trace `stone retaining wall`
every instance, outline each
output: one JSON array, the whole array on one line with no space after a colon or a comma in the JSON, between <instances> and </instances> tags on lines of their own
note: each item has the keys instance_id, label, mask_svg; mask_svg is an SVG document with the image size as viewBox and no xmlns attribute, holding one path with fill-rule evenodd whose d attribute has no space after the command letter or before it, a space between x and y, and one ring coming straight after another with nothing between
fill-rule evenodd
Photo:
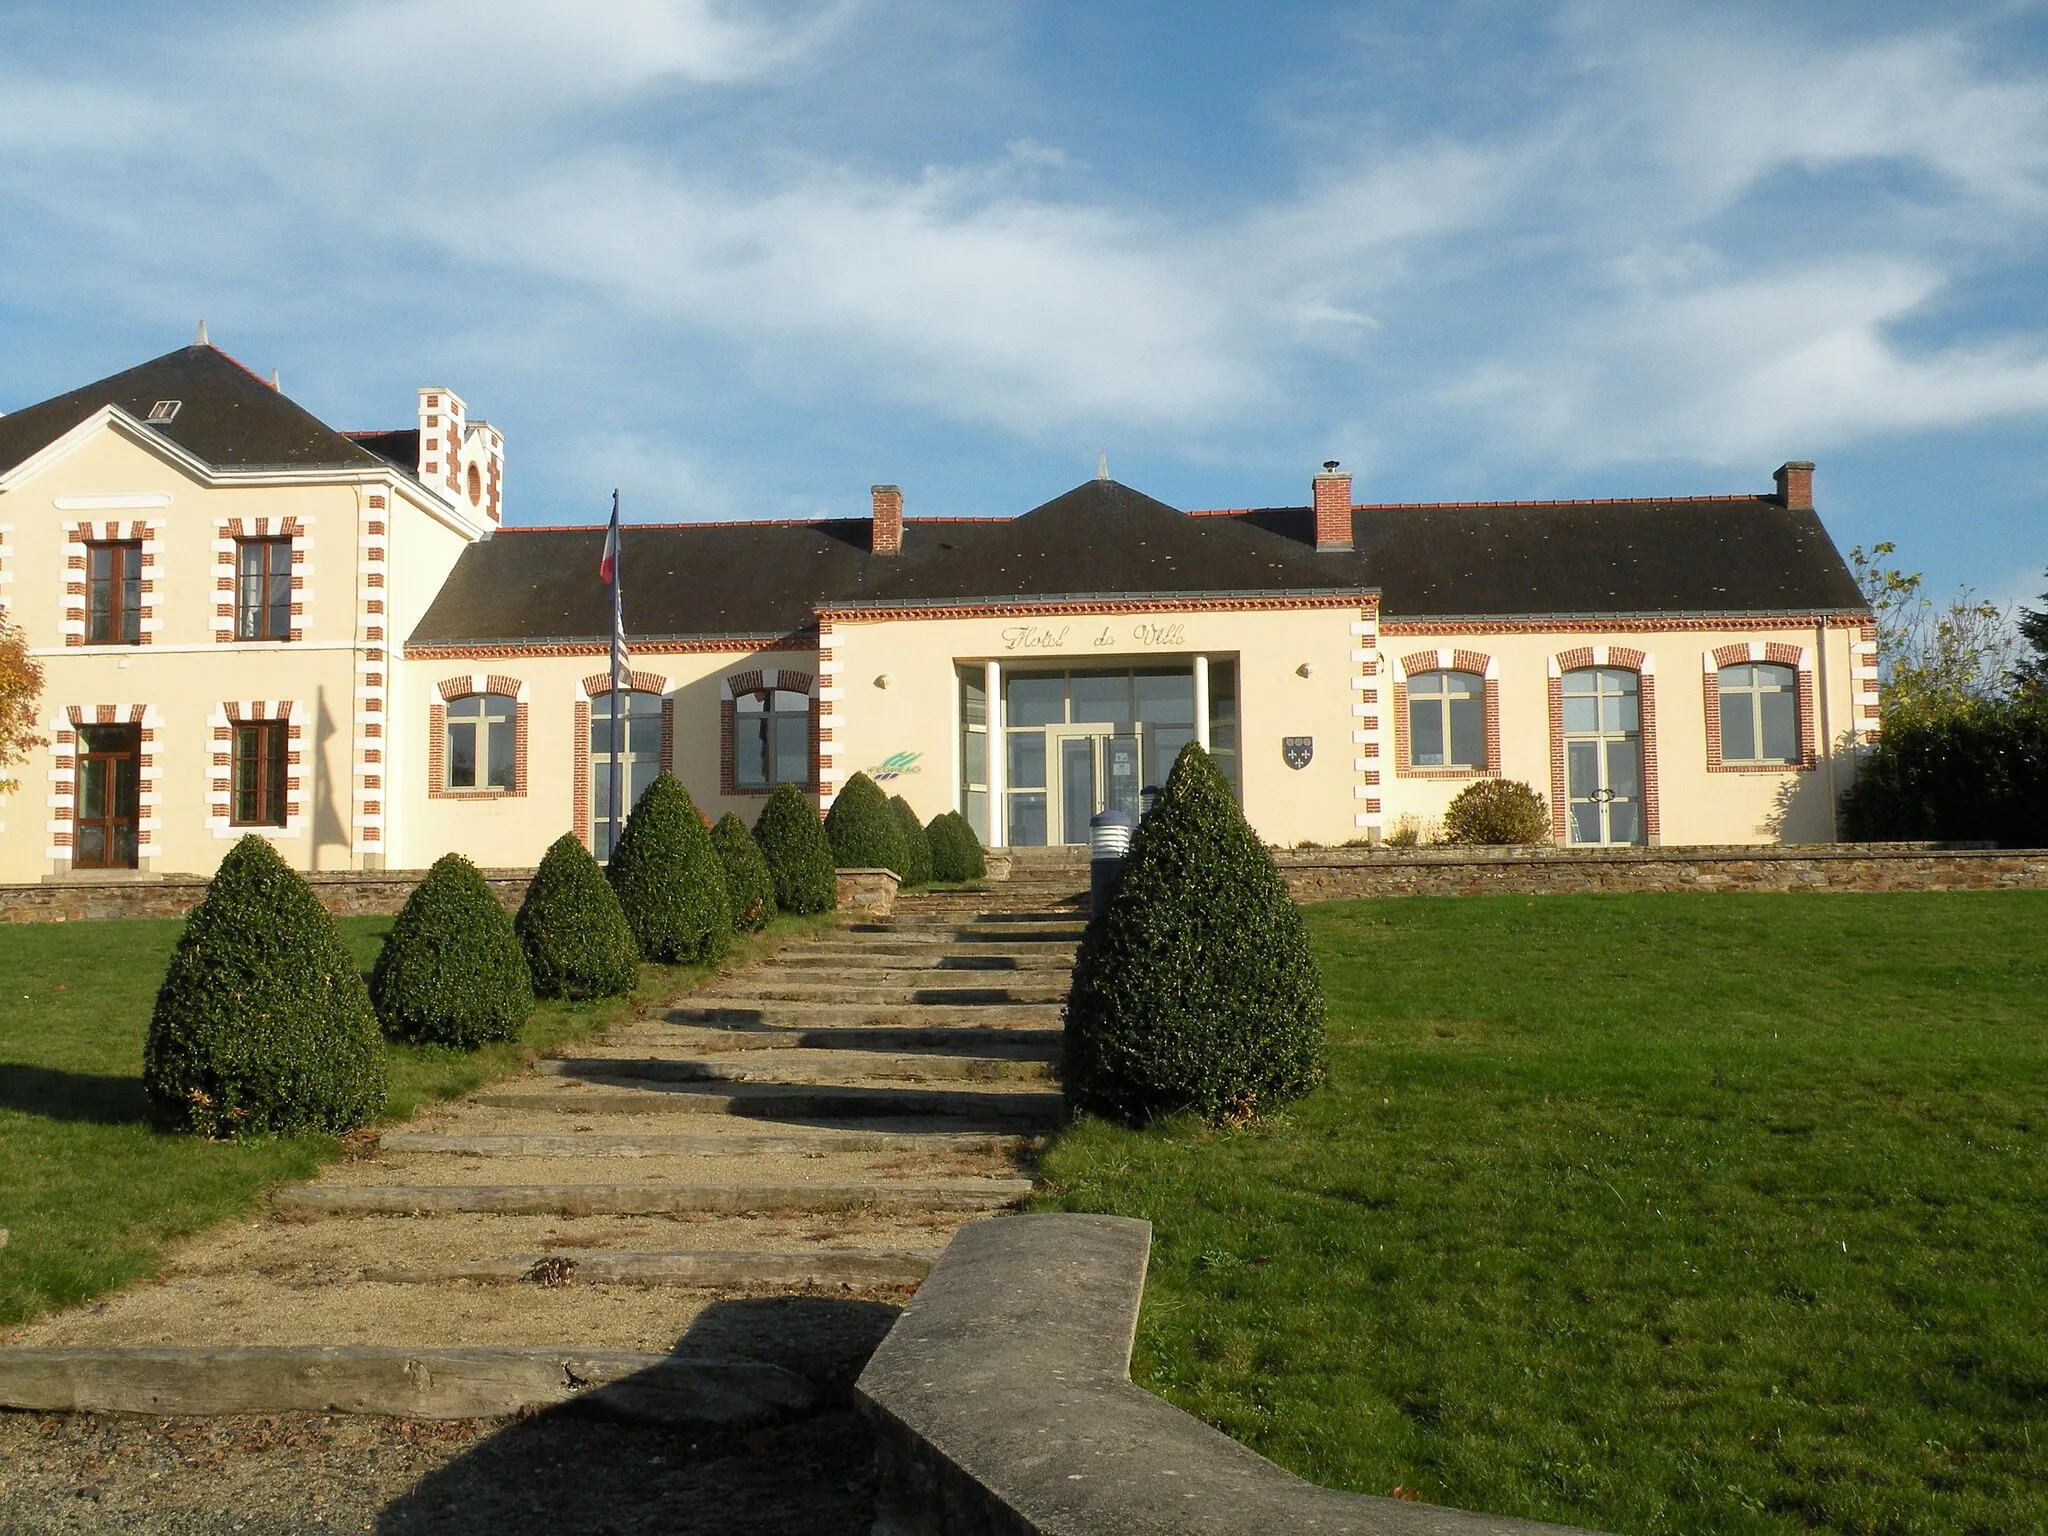
<instances>
[{"instance_id":1,"label":"stone retaining wall","mask_svg":"<svg viewBox=\"0 0 2048 1536\"><path fill-rule=\"evenodd\" d=\"M0 922L54 922L120 918L183 918L205 895L208 879L191 875L75 877L29 885L0 885ZM324 907L337 916L393 915L399 911L426 871L312 873L305 877ZM532 877L532 870L500 869L481 872L507 911L516 910Z\"/></svg>"},{"instance_id":2,"label":"stone retaining wall","mask_svg":"<svg viewBox=\"0 0 2048 1536\"><path fill-rule=\"evenodd\" d=\"M1859 892L2048 889L2048 850L1945 848L1922 845L1845 844L1783 847L1584 849L1459 849L1286 851L1276 856L1296 898L1302 902L1388 896L1670 891L1758 892L1813 891Z\"/></svg>"},{"instance_id":3,"label":"stone retaining wall","mask_svg":"<svg viewBox=\"0 0 2048 1536\"><path fill-rule=\"evenodd\" d=\"M1304 902L1386 896L1661 891L1920 891L2048 889L2048 851L1905 844L1844 844L1783 847L1616 849L1348 849L1279 851L1276 856L1296 898ZM34 884L0 885L0 922L183 917L204 896L207 881L196 875L71 877ZM317 872L306 877L325 906L336 915L391 915L399 910L425 871ZM482 872L507 910L516 910L533 872L522 868ZM862 885L859 896L872 900L878 894Z\"/></svg>"}]
</instances>

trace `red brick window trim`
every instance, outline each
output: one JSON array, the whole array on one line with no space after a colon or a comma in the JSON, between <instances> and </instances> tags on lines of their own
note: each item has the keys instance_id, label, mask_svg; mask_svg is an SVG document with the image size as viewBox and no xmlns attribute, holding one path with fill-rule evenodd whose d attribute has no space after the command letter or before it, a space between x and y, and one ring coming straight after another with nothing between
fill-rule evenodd
<instances>
[{"instance_id":1,"label":"red brick window trim","mask_svg":"<svg viewBox=\"0 0 2048 1536\"><path fill-rule=\"evenodd\" d=\"M1778 642L1737 642L1703 654L1703 693L1708 771L1713 773L1772 774L1814 771L1818 765L1815 681L1811 652L1799 646ZM1724 760L1723 751L1720 673L1723 668L1764 662L1788 668L1794 673L1797 744L1795 760Z\"/></svg>"},{"instance_id":2,"label":"red brick window trim","mask_svg":"<svg viewBox=\"0 0 2048 1536\"><path fill-rule=\"evenodd\" d=\"M503 674L468 674L441 680L436 686L439 700L431 705L428 743L429 799L478 799L521 798L527 794L529 778L529 710L527 685L523 680ZM467 726L474 738L476 776L486 781L477 785L457 786L451 783L452 731ZM512 776L509 785L488 783L491 739L495 726L509 726Z\"/></svg>"},{"instance_id":3,"label":"red brick window trim","mask_svg":"<svg viewBox=\"0 0 2048 1536\"><path fill-rule=\"evenodd\" d=\"M1464 649L1415 652L1399 659L1392 689L1396 778L1427 780L1468 780L1501 776L1500 696L1496 660L1487 654ZM1478 765L1418 766L1411 762L1410 678L1442 672L1469 674L1480 679L1483 729L1482 762Z\"/></svg>"},{"instance_id":4,"label":"red brick window trim","mask_svg":"<svg viewBox=\"0 0 2048 1536\"><path fill-rule=\"evenodd\" d=\"M738 782L738 745L741 723L740 701L757 697L769 702L777 692L806 695L810 701L807 716L806 779L796 786L808 793L815 792L819 785L822 733L814 676L794 669L751 669L723 678L720 693L720 793L732 797L766 797L774 788L772 764L769 784L743 785Z\"/></svg>"},{"instance_id":5,"label":"red brick window trim","mask_svg":"<svg viewBox=\"0 0 2048 1536\"><path fill-rule=\"evenodd\" d=\"M1636 672L1638 677L1639 735L1642 769L1641 801L1645 844L1652 847L1661 843L1661 812L1658 765L1655 665L1648 653L1630 646L1582 646L1555 654L1547 665L1552 831L1557 843L1566 843L1568 807L1563 709L1563 675L1568 672L1597 667Z\"/></svg>"}]
</instances>

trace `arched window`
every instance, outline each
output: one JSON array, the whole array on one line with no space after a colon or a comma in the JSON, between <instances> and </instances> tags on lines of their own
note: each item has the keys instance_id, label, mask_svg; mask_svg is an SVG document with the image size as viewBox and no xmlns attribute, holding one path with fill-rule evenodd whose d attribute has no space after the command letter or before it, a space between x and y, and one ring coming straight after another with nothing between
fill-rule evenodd
<instances>
[{"instance_id":1,"label":"arched window","mask_svg":"<svg viewBox=\"0 0 2048 1536\"><path fill-rule=\"evenodd\" d=\"M1728 763L1793 764L1800 760L1800 740L1797 675L1793 667L1773 663L1747 662L1718 668L1718 690L1721 761Z\"/></svg>"},{"instance_id":2,"label":"arched window","mask_svg":"<svg viewBox=\"0 0 2048 1536\"><path fill-rule=\"evenodd\" d=\"M1408 740L1409 766L1416 768L1483 770L1487 765L1485 720L1484 679L1476 673L1442 670L1410 674L1407 680Z\"/></svg>"},{"instance_id":3,"label":"arched window","mask_svg":"<svg viewBox=\"0 0 2048 1536\"><path fill-rule=\"evenodd\" d=\"M459 696L446 702L445 741L446 788L453 790L512 790L516 783L516 700L508 695L487 693Z\"/></svg>"},{"instance_id":4,"label":"arched window","mask_svg":"<svg viewBox=\"0 0 2048 1536\"><path fill-rule=\"evenodd\" d=\"M1587 667L1565 672L1561 688L1561 713L1568 842L1575 845L1630 845L1646 841L1644 777L1642 679L1638 672L1612 667Z\"/></svg>"},{"instance_id":5,"label":"arched window","mask_svg":"<svg viewBox=\"0 0 2048 1536\"><path fill-rule=\"evenodd\" d=\"M811 702L809 695L780 688L762 688L734 697L733 778L735 789L765 791L785 782L807 788L811 782L810 716Z\"/></svg>"},{"instance_id":6,"label":"arched window","mask_svg":"<svg viewBox=\"0 0 2048 1536\"><path fill-rule=\"evenodd\" d=\"M622 796L621 823L661 771L662 721L662 696L653 692L629 691L621 695L599 693L590 699L589 761L591 778L589 802L592 808L592 851L601 862L610 859L613 698L624 700L619 727L619 755Z\"/></svg>"}]
</instances>

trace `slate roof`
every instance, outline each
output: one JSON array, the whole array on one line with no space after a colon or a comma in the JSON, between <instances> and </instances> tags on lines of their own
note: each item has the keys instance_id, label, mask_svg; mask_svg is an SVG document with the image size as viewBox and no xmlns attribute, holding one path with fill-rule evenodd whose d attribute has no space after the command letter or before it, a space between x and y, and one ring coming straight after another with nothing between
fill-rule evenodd
<instances>
[{"instance_id":1,"label":"slate roof","mask_svg":"<svg viewBox=\"0 0 2048 1536\"><path fill-rule=\"evenodd\" d=\"M933 607L1087 597L1205 597L1378 592L1387 618L1786 614L1864 610L1854 582L1815 513L1788 510L1772 498L1355 508L1353 553L1316 553L1308 507L1188 515L1113 481L1090 481L1014 520L911 519L900 556L870 555L867 519L627 527L621 564L629 632L640 641L735 636L778 638L811 630L818 607ZM604 530L505 528L467 550L407 643L424 647L599 641L610 634L608 597L596 574Z\"/></svg>"},{"instance_id":2,"label":"slate roof","mask_svg":"<svg viewBox=\"0 0 2048 1536\"><path fill-rule=\"evenodd\" d=\"M187 346L84 387L0 417L0 473L13 468L106 406L118 406L143 421L158 400L179 400L181 406L172 421L149 426L212 467L225 469L358 468L382 464L386 460L323 423L253 373L212 346Z\"/></svg>"}]
</instances>

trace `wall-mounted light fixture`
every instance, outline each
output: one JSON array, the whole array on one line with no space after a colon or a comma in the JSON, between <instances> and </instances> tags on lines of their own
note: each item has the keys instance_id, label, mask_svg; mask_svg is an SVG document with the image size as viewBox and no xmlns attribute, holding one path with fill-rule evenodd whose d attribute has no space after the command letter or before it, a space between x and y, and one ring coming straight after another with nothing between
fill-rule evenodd
<instances>
[{"instance_id":1,"label":"wall-mounted light fixture","mask_svg":"<svg viewBox=\"0 0 2048 1536\"><path fill-rule=\"evenodd\" d=\"M1310 677L1315 670L1313 662L1303 662L1295 669L1298 675L1304 678Z\"/></svg>"},{"instance_id":2,"label":"wall-mounted light fixture","mask_svg":"<svg viewBox=\"0 0 2048 1536\"><path fill-rule=\"evenodd\" d=\"M892 674L885 672L875 677L874 684L877 688L886 689L890 687L893 681Z\"/></svg>"}]
</instances>

